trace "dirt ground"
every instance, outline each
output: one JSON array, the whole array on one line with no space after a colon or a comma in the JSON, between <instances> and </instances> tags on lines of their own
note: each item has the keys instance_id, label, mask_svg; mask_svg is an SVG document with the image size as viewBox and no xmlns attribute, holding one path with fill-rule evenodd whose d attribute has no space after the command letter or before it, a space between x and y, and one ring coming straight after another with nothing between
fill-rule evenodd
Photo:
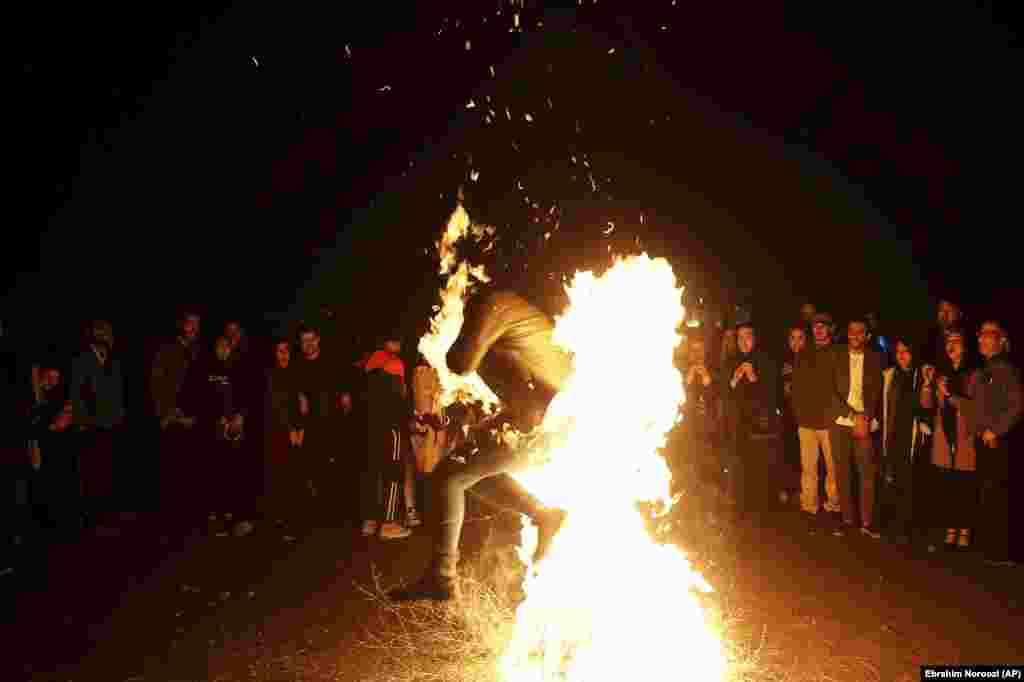
<instances>
[{"instance_id":1,"label":"dirt ground","mask_svg":"<svg viewBox=\"0 0 1024 682\"><path fill-rule=\"evenodd\" d=\"M375 566L384 584L415 578L428 559L429 537L423 532L401 541L363 540L354 528L319 528L287 541L283 532L265 525L246 538L196 536L162 546L141 520L119 537L93 537L54 553L48 588L13 592L14 581L5 578L7 616L0 625L6 652L0 671L2 680L177 682L381 680L390 663L381 653L360 645L366 629L377 626L380 607L357 588L372 585ZM717 592L709 599L731 622L728 632L750 670L736 679L917 680L921 663L1021 663L1024 659L1023 569L986 568L972 555L929 554L921 548L896 547L862 536L807 535L792 508L762 512L736 525L709 526L695 545L694 559ZM481 520L467 527L467 543L477 545L495 521Z\"/></svg>"}]
</instances>

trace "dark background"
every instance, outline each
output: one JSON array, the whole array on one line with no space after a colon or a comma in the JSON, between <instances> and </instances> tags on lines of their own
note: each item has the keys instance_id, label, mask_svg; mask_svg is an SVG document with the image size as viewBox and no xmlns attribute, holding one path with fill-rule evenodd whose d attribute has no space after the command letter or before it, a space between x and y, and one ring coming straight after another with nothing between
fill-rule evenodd
<instances>
[{"instance_id":1,"label":"dark background","mask_svg":"<svg viewBox=\"0 0 1024 682\"><path fill-rule=\"evenodd\" d=\"M500 278L556 305L561 275L607 262L607 245L668 256L691 291L716 301L752 303L757 319L781 326L807 298L841 318L875 309L892 328L929 320L936 295L954 295L977 319L996 312L1019 328L1016 232L1020 110L1016 103L1020 44L1014 19L996 5L894 3L851 7L804 3L590 3L579 7L525 2L516 33L508 2L296 4L245 3L225 8L206 4L22 6L8 24L22 67L8 96L12 201L2 258L5 321L20 339L69 338L82 318L109 316L121 336L171 332L176 306L199 304L212 319L238 313L253 331L272 331L328 302L338 307L343 335L367 337L398 325L412 336L427 317L437 285L433 257L424 254L452 208L461 183L473 218L498 225L501 240L486 262Z\"/></svg>"}]
</instances>

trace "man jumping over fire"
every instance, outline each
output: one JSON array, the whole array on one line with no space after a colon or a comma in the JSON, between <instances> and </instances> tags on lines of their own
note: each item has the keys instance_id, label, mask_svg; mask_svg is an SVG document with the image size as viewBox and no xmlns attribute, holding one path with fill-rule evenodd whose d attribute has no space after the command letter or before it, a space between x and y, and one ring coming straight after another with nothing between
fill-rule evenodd
<instances>
[{"instance_id":1,"label":"man jumping over fire","mask_svg":"<svg viewBox=\"0 0 1024 682\"><path fill-rule=\"evenodd\" d=\"M529 465L527 450L507 445L501 435L509 427L525 434L541 422L551 400L566 383L572 371L571 357L552 340L553 324L545 314L517 294L506 291L489 291L478 296L467 305L465 320L460 335L446 355L448 368L459 374L477 372L502 402L499 414L476 427L477 450L464 458L452 457L441 464L434 475L441 518L432 561L427 573L412 587L393 591L389 596L396 601L423 599L446 601L455 596L459 542L465 515L465 492L487 479L487 490L475 489L474 493L492 504L526 515L538 527L538 539L533 561L535 565L543 559L566 518L565 510L545 507L509 475Z\"/></svg>"}]
</instances>

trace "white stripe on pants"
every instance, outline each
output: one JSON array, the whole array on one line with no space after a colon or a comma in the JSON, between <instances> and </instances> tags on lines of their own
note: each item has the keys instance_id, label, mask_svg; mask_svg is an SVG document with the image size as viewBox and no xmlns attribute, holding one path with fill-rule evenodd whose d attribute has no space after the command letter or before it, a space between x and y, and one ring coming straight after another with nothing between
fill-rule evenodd
<instances>
[{"instance_id":1,"label":"white stripe on pants","mask_svg":"<svg viewBox=\"0 0 1024 682\"><path fill-rule=\"evenodd\" d=\"M399 509L399 501L402 496L402 480L395 480L394 476L385 477L383 482L385 487L384 492L384 522L399 522L400 518ZM401 471L402 461L402 449L401 434L398 429L391 429L392 443L393 441L390 465L383 468L389 472L396 470Z\"/></svg>"},{"instance_id":2,"label":"white stripe on pants","mask_svg":"<svg viewBox=\"0 0 1024 682\"><path fill-rule=\"evenodd\" d=\"M829 430L798 427L801 456L801 510L814 514L818 512L818 489L819 481L818 466L819 444L825 460L826 470L826 488L827 498L824 509L831 512L840 511L839 492L836 477Z\"/></svg>"}]
</instances>

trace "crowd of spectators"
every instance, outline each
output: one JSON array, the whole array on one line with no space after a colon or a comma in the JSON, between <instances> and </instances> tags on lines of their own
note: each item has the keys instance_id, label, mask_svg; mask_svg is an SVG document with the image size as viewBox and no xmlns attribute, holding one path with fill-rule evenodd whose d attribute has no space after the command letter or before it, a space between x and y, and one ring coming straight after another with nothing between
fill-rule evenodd
<instances>
[{"instance_id":1,"label":"crowd of spectators","mask_svg":"<svg viewBox=\"0 0 1024 682\"><path fill-rule=\"evenodd\" d=\"M5 506L1 571L8 574L34 548L75 541L84 533L115 534L141 523L160 536L200 533L229 537L269 531L288 541L318 526L357 526L364 536L399 541L423 523L425 481L442 458L464 443L475 413L440 408L438 375L421 356L404 355L401 333L384 334L365 347L344 347L312 325L301 324L294 334L262 342L249 339L239 320L230 318L210 340L199 313L184 310L175 331L140 363L122 352L109 321L90 321L82 347L70 357L39 358L24 372L5 358L4 412L15 417L0 471ZM771 504L798 506L809 533L839 535L855 532L871 538L958 550L978 548L988 564L1009 565L1009 442L1024 409L1018 372L1008 358L1009 336L1001 324L990 320L968 331L955 304L941 302L935 327L922 344L879 334L874 316L853 317L841 329L809 303L786 333L782 360L750 322L687 328L679 361L688 394L683 417L667 449L677 487L691 494L709 494L738 520Z\"/></svg>"},{"instance_id":2,"label":"crowd of spectators","mask_svg":"<svg viewBox=\"0 0 1024 682\"><path fill-rule=\"evenodd\" d=\"M1009 359L1009 335L1001 323L990 319L969 330L957 305L941 300L933 329L918 343L908 336L887 337L879 332L876 315L853 317L839 328L830 315L807 304L787 330L781 362L767 350L753 323L746 321L721 329L689 330L681 361L688 399L681 431L682 482L691 482L689 492L711 492L736 519L764 507L766 500L799 507L808 532L840 537L855 532L869 538L952 551L977 550L988 565L1011 566L1009 493L1011 443L1024 409L1019 372ZM722 348L717 356L710 352L716 342Z\"/></svg>"}]
</instances>

